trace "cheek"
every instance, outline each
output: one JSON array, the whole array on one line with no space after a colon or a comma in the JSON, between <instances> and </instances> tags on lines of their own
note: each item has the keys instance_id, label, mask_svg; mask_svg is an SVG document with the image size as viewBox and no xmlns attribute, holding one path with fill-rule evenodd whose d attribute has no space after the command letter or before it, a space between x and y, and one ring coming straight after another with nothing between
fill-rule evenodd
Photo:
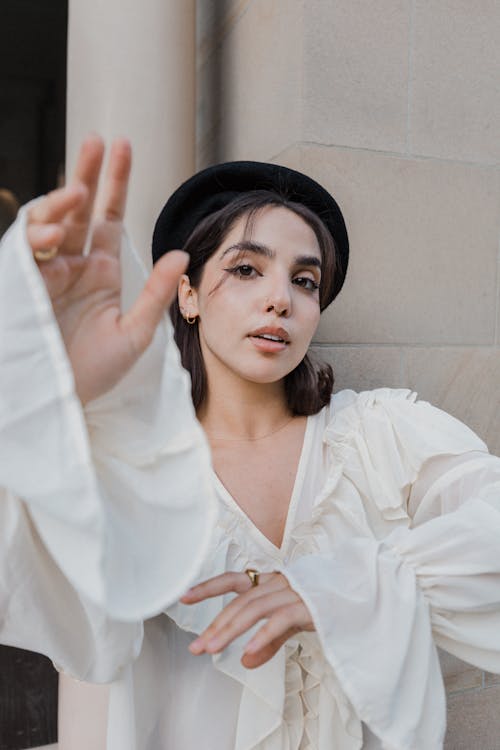
<instances>
[{"instance_id":1,"label":"cheek","mask_svg":"<svg viewBox=\"0 0 500 750\"><path fill-rule=\"evenodd\" d=\"M319 323L320 317L319 301L310 299L308 300L303 300L300 311L300 318L302 322L302 327L305 333L312 335L315 331Z\"/></svg>"},{"instance_id":2,"label":"cheek","mask_svg":"<svg viewBox=\"0 0 500 750\"><path fill-rule=\"evenodd\" d=\"M231 278L224 276L214 278L207 291L203 291L199 298L199 303L200 316L208 318L222 317L229 322L236 319L236 316L244 316L249 309L249 304L253 307L256 303L255 289L252 289L252 283L238 282Z\"/></svg>"},{"instance_id":3,"label":"cheek","mask_svg":"<svg viewBox=\"0 0 500 750\"><path fill-rule=\"evenodd\" d=\"M224 281L222 285L214 290L211 294L203 295L199 300L200 325L205 339L212 342L217 339L220 343L228 340L238 332L241 325L241 318L246 308L241 294Z\"/></svg>"}]
</instances>

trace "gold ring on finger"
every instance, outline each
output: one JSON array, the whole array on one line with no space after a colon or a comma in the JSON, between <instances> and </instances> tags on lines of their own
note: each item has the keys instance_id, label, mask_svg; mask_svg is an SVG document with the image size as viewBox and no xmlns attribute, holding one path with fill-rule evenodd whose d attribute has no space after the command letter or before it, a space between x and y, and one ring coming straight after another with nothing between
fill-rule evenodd
<instances>
[{"instance_id":1,"label":"gold ring on finger","mask_svg":"<svg viewBox=\"0 0 500 750\"><path fill-rule=\"evenodd\" d=\"M256 587L259 583L259 580L260 574L257 570L250 568L245 569L245 573L249 578L251 582L252 587Z\"/></svg>"},{"instance_id":2,"label":"gold ring on finger","mask_svg":"<svg viewBox=\"0 0 500 750\"><path fill-rule=\"evenodd\" d=\"M41 249L34 251L34 258L39 262L46 262L51 260L57 255L58 251L58 246L53 246L46 249Z\"/></svg>"}]
</instances>

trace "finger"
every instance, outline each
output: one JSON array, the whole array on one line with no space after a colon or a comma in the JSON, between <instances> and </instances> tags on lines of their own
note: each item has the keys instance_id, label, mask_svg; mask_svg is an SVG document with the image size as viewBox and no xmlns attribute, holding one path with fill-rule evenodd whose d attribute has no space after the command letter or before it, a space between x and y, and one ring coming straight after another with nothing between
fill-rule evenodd
<instances>
[{"instance_id":1,"label":"finger","mask_svg":"<svg viewBox=\"0 0 500 750\"><path fill-rule=\"evenodd\" d=\"M40 263L39 269L44 281L50 297L53 302L61 295L67 292L77 281L86 265L87 259L80 255L74 256L67 255L63 257L57 256L48 262Z\"/></svg>"},{"instance_id":2,"label":"finger","mask_svg":"<svg viewBox=\"0 0 500 750\"><path fill-rule=\"evenodd\" d=\"M113 142L110 153L109 162L107 169L102 199L99 206L98 213L101 217L108 221L121 221L124 215L128 188L128 183L131 167L131 147L129 142L125 139L118 139Z\"/></svg>"},{"instance_id":3,"label":"finger","mask_svg":"<svg viewBox=\"0 0 500 750\"><path fill-rule=\"evenodd\" d=\"M192 642L193 652L200 653L204 650L209 641L213 637L232 620L236 617L238 613L256 599L281 590L287 588L291 591L285 578L278 574L266 574L271 577L265 584L254 587L233 599L217 616L208 627L199 636L196 640Z\"/></svg>"},{"instance_id":4,"label":"finger","mask_svg":"<svg viewBox=\"0 0 500 750\"><path fill-rule=\"evenodd\" d=\"M99 179L104 153L104 143L101 137L94 134L88 136L81 145L73 176L71 182L73 184L84 184L87 189L87 199L72 212L70 219L77 225L81 224L86 225L89 223L91 217Z\"/></svg>"},{"instance_id":5,"label":"finger","mask_svg":"<svg viewBox=\"0 0 500 750\"><path fill-rule=\"evenodd\" d=\"M216 653L221 651L237 638L241 636L261 620L270 617L277 610L285 607L296 602L297 596L289 589L268 594L250 602L243 608L230 620L219 626L214 634L210 636L206 642L205 651L209 653Z\"/></svg>"},{"instance_id":6,"label":"finger","mask_svg":"<svg viewBox=\"0 0 500 750\"><path fill-rule=\"evenodd\" d=\"M129 337L134 353L138 355L144 351L152 340L155 330L165 311L173 300L177 291L178 280L187 267L189 256L181 251L172 251L163 256L155 265L145 286L131 310L120 319L120 328L122 333Z\"/></svg>"},{"instance_id":7,"label":"finger","mask_svg":"<svg viewBox=\"0 0 500 750\"><path fill-rule=\"evenodd\" d=\"M240 611L249 606L250 603L282 590L291 590L286 579L278 574L269 574L271 577L264 583L250 589L244 593L236 597L221 611L210 625L201 635L206 641L207 635L213 635L219 630L227 625Z\"/></svg>"},{"instance_id":8,"label":"finger","mask_svg":"<svg viewBox=\"0 0 500 750\"><path fill-rule=\"evenodd\" d=\"M301 599L293 603L289 603L282 607L277 609L267 621L259 630L249 642L245 648L244 654L254 654L266 647L274 641L281 638L286 632L291 631L295 633L305 629L311 629L311 623L309 611Z\"/></svg>"},{"instance_id":9,"label":"finger","mask_svg":"<svg viewBox=\"0 0 500 750\"><path fill-rule=\"evenodd\" d=\"M71 185L52 191L35 203L32 208L28 211L28 225L39 223L40 224L61 222L69 212L75 209L84 202L87 196L87 187L80 183Z\"/></svg>"},{"instance_id":10,"label":"finger","mask_svg":"<svg viewBox=\"0 0 500 750\"><path fill-rule=\"evenodd\" d=\"M291 628L256 652L252 653L245 651L241 659L241 663L247 668L251 669L260 666L270 660L286 642L297 633L297 628Z\"/></svg>"},{"instance_id":11,"label":"finger","mask_svg":"<svg viewBox=\"0 0 500 750\"><path fill-rule=\"evenodd\" d=\"M228 572L212 578L190 589L181 598L181 602L188 604L192 604L210 598L231 592L242 594L252 589L256 589L269 581L276 574L272 573L264 574L260 574L259 586L253 586L247 574L239 572Z\"/></svg>"},{"instance_id":12,"label":"finger","mask_svg":"<svg viewBox=\"0 0 500 750\"><path fill-rule=\"evenodd\" d=\"M181 598L182 602L190 604L230 592L243 593L251 587L251 583L248 576L244 573L238 572L228 572L223 574L216 576L188 590Z\"/></svg>"},{"instance_id":13,"label":"finger","mask_svg":"<svg viewBox=\"0 0 500 750\"><path fill-rule=\"evenodd\" d=\"M224 622L218 624L215 629L209 628L195 641L191 644L190 648L194 648L196 653L200 653L200 648L208 653L216 653L226 648L229 644L248 630L261 620L270 617L274 611L297 601L297 595L289 589L271 592L258 598L248 601L245 606Z\"/></svg>"},{"instance_id":14,"label":"finger","mask_svg":"<svg viewBox=\"0 0 500 750\"><path fill-rule=\"evenodd\" d=\"M33 252L46 249L55 246L59 247L63 242L65 233L63 227L58 224L36 224L27 227L27 238Z\"/></svg>"}]
</instances>

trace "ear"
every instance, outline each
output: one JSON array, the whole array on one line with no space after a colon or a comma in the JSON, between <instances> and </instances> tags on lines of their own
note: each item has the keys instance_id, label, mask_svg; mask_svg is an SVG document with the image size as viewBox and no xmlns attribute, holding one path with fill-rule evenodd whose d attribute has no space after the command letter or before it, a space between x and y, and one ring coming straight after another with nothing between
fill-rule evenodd
<instances>
[{"instance_id":1,"label":"ear","mask_svg":"<svg viewBox=\"0 0 500 750\"><path fill-rule=\"evenodd\" d=\"M185 316L194 317L199 315L197 292L195 288L191 287L189 278L185 273L179 278L178 289L178 300L181 313Z\"/></svg>"}]
</instances>

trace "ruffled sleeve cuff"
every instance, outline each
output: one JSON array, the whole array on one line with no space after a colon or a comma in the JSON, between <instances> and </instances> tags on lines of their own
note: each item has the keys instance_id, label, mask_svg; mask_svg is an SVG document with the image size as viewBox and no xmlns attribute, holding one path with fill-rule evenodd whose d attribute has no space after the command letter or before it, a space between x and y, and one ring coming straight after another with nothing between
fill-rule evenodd
<instances>
[{"instance_id":1,"label":"ruffled sleeve cuff","mask_svg":"<svg viewBox=\"0 0 500 750\"><path fill-rule=\"evenodd\" d=\"M334 557L326 558L312 555L301 558L282 571L310 611L326 658L360 719L378 736L387 750L437 750L442 748L445 727L444 694L437 655L432 636L427 603L418 587L414 570L388 548L374 540L357 539L340 545Z\"/></svg>"},{"instance_id":2,"label":"ruffled sleeve cuff","mask_svg":"<svg viewBox=\"0 0 500 750\"><path fill-rule=\"evenodd\" d=\"M209 453L192 408L187 377L181 369L169 322L165 320L155 339L155 344L114 391L88 408L88 426L74 387L72 372L46 290L26 239L26 210L22 210L18 219L0 244L0 486L24 502L41 542L73 586L110 616L125 620L140 620L164 608L177 598L195 576L207 545L215 511L209 479ZM145 275L132 250L125 246L124 274L132 272L142 285Z\"/></svg>"}]
</instances>

